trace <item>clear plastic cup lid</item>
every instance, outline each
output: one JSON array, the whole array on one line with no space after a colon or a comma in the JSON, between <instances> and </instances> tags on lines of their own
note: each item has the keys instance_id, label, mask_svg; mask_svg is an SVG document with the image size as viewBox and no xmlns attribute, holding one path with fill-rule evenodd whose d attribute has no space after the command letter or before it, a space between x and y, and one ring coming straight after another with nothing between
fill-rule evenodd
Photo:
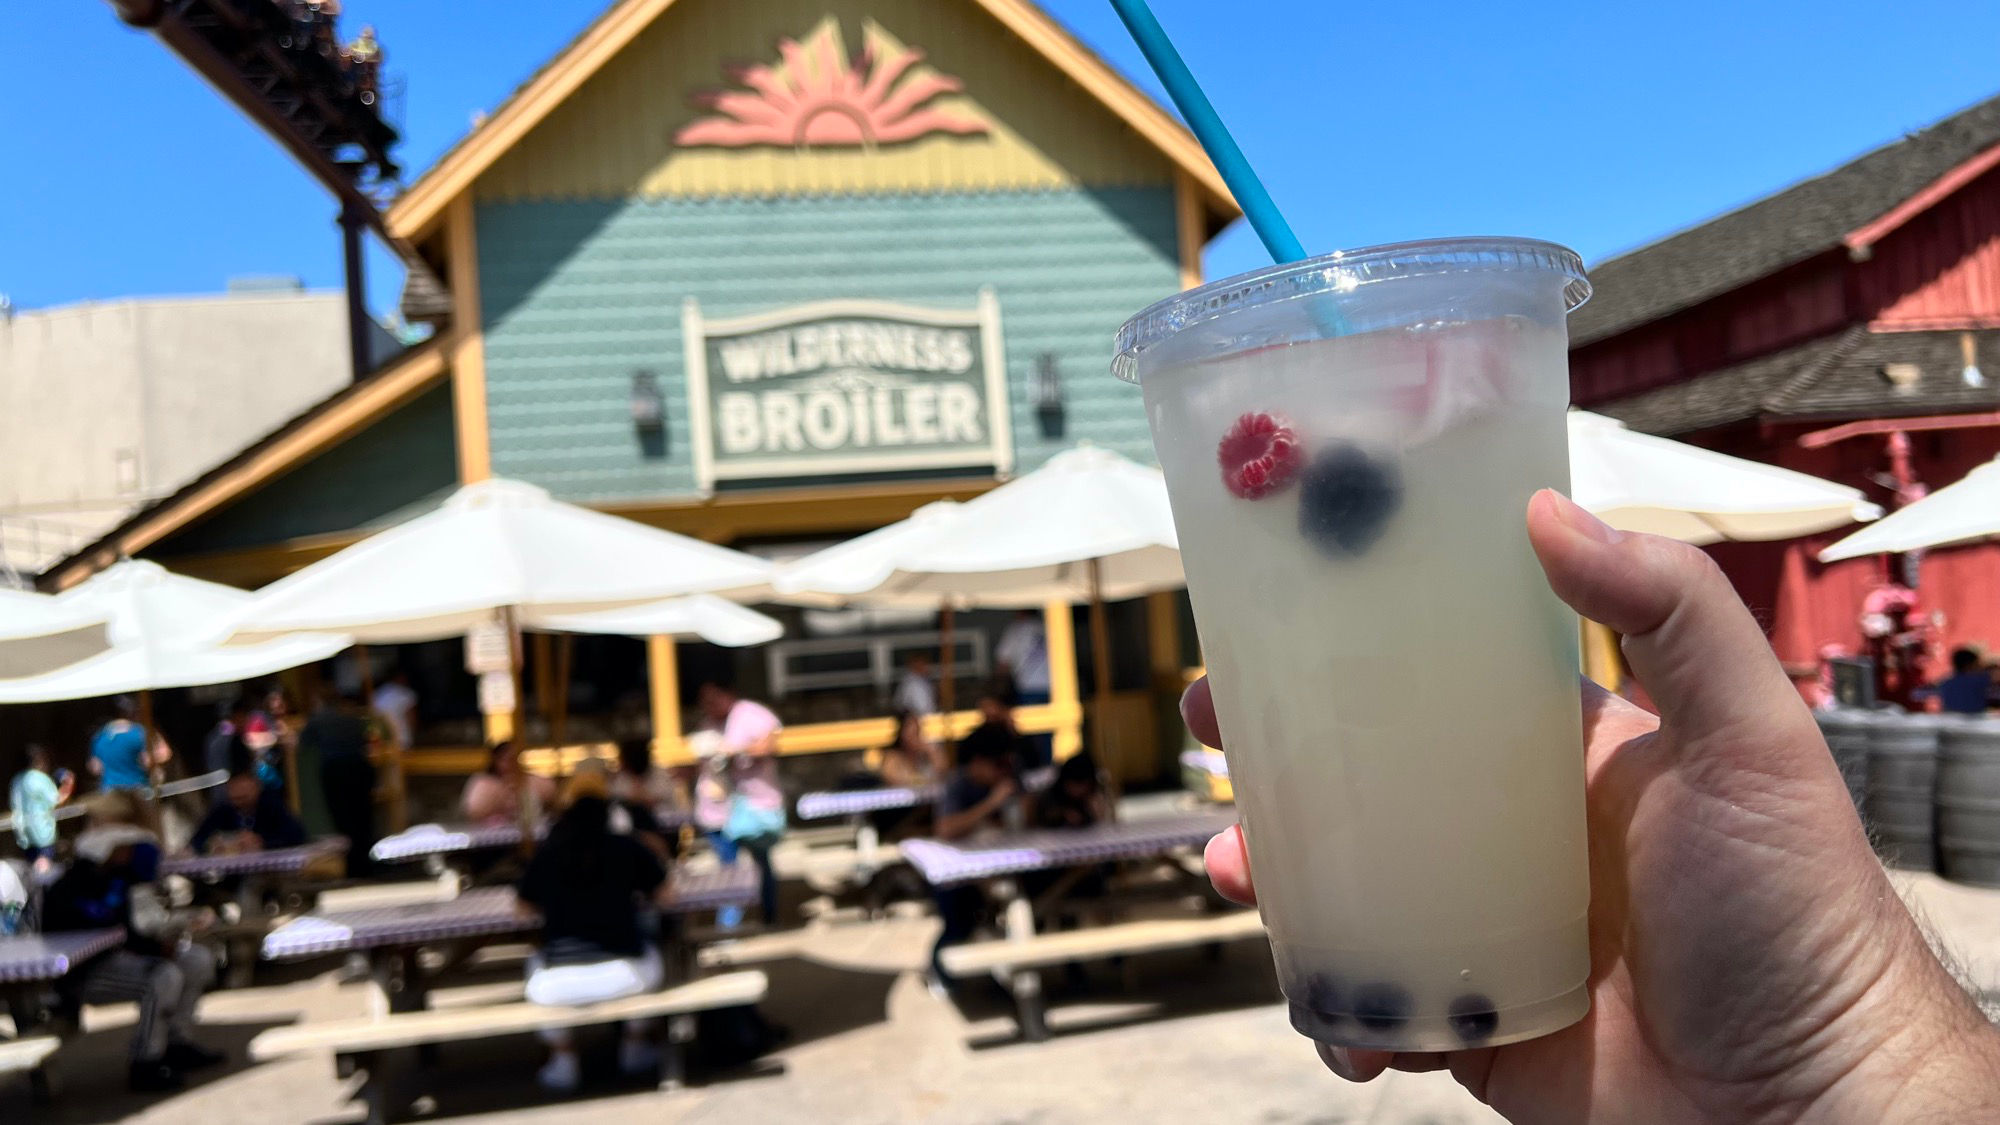
<instances>
[{"instance_id":1,"label":"clear plastic cup lid","mask_svg":"<svg viewBox=\"0 0 2000 1125\"><path fill-rule=\"evenodd\" d=\"M1415 241L1343 251L1218 280L1157 302L1130 319L1117 333L1112 370L1118 377L1136 382L1139 354L1189 328L1244 311L1318 296L1336 301L1384 281L1451 274L1546 272L1563 280L1562 295L1565 313L1583 304L1592 293L1579 255L1564 246L1538 240L1494 236Z\"/></svg>"}]
</instances>

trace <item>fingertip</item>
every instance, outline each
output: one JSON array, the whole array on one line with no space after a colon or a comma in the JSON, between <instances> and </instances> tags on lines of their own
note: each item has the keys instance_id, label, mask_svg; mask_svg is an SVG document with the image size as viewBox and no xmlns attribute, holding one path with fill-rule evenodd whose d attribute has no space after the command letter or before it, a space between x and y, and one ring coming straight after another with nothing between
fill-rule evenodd
<instances>
[{"instance_id":1,"label":"fingertip","mask_svg":"<svg viewBox=\"0 0 2000 1125\"><path fill-rule=\"evenodd\" d=\"M1230 901L1244 906L1255 905L1256 900L1246 851L1239 826L1233 825L1210 839L1204 850L1204 865L1217 892Z\"/></svg>"},{"instance_id":2,"label":"fingertip","mask_svg":"<svg viewBox=\"0 0 2000 1125\"><path fill-rule=\"evenodd\" d=\"M1202 675L1186 688L1180 700L1180 713L1191 734L1204 745L1221 748L1222 740L1215 714L1212 694L1207 675Z\"/></svg>"},{"instance_id":3,"label":"fingertip","mask_svg":"<svg viewBox=\"0 0 2000 1125\"><path fill-rule=\"evenodd\" d=\"M1315 1047L1322 1062L1335 1075L1351 1082L1364 1083L1371 1081L1385 1071L1393 1057L1390 1052L1345 1048L1315 1041Z\"/></svg>"}]
</instances>

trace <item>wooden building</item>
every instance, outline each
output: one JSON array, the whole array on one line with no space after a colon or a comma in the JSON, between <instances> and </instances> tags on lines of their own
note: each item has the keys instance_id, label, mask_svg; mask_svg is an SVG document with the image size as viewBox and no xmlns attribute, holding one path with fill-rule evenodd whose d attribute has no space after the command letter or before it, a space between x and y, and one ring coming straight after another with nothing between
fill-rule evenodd
<instances>
[{"instance_id":1,"label":"wooden building","mask_svg":"<svg viewBox=\"0 0 2000 1125\"><path fill-rule=\"evenodd\" d=\"M1858 486L1889 509L1953 481L2000 451L2000 98L1995 98L1749 205L1590 268L1595 297L1571 318L1573 398L1579 405L1619 418L1631 427ZM1815 557L1837 532L1783 544L1722 544L1711 550L1766 626L1778 653L1802 685L1816 678L1823 655L1869 651L1861 620L1868 596L1893 581L1915 586L1933 655L1923 674L1936 674L1936 650L1963 643L2000 644L2000 546L1928 551L1919 562L1870 558L1822 566Z\"/></svg>"},{"instance_id":2,"label":"wooden building","mask_svg":"<svg viewBox=\"0 0 2000 1125\"><path fill-rule=\"evenodd\" d=\"M1108 375L1113 330L1133 311L1199 279L1202 246L1239 213L1194 140L1177 121L1026 0L618 0L407 189L388 211L388 230L423 256L406 293L406 314L435 324L435 337L315 407L52 569L43 584L63 587L124 554L241 586L259 586L436 502L458 484L495 475L528 480L570 500L720 543L778 551L868 532L936 498L968 498L1082 440L1151 461L1151 444L1137 389ZM1165 597L1119 609L1119 643L1135 657L1116 721L1150 724L1182 667L1181 602ZM633 665L664 754L678 750L678 703L690 677L671 642L578 653L579 679ZM788 753L849 749L888 741L886 719L825 716L785 698ZM1073 662L1061 654L1056 699L1022 718L1074 745L1082 715ZM411 772L470 769L478 732L461 722L455 750L416 754ZM1049 607L1050 650L1070 653L1070 609ZM426 697L471 694L441 670ZM757 658L747 658L753 687L771 687Z\"/></svg>"}]
</instances>

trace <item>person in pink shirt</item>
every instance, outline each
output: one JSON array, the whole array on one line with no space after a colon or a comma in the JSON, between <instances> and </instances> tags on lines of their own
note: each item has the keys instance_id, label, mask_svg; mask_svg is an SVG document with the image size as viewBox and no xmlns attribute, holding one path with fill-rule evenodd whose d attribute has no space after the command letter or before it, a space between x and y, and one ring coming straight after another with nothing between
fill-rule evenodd
<instances>
[{"instance_id":1,"label":"person in pink shirt","mask_svg":"<svg viewBox=\"0 0 2000 1125\"><path fill-rule=\"evenodd\" d=\"M777 912L777 887L769 853L785 832L784 798L778 782L776 764L777 740L783 724L767 706L741 697L728 685L711 681L701 684L696 701L706 729L719 733L721 746L703 768L697 791L697 822L705 830L723 863L733 862L739 851L747 851L759 867L761 908L765 924L775 923Z\"/></svg>"},{"instance_id":2,"label":"person in pink shirt","mask_svg":"<svg viewBox=\"0 0 2000 1125\"><path fill-rule=\"evenodd\" d=\"M490 747L487 767L469 779L461 798L462 812L468 820L479 825L500 826L522 823L524 819L539 820L543 811L551 807L557 792L551 779L528 773L520 762L520 747L514 740L502 740Z\"/></svg>"}]
</instances>

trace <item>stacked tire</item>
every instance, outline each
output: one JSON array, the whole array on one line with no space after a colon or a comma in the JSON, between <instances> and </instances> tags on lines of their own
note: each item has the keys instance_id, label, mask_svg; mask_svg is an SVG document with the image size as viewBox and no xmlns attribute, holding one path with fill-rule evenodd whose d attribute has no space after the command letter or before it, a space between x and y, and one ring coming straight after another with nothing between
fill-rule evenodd
<instances>
[{"instance_id":1,"label":"stacked tire","mask_svg":"<svg viewBox=\"0 0 2000 1125\"><path fill-rule=\"evenodd\" d=\"M1881 714L1868 724L1866 785L1862 812L1879 855L1889 865L1912 870L1936 871L1938 862L1936 834L1937 782L1941 731L1955 723L1926 714Z\"/></svg>"},{"instance_id":2,"label":"stacked tire","mask_svg":"<svg viewBox=\"0 0 2000 1125\"><path fill-rule=\"evenodd\" d=\"M1941 873L1954 881L1988 887L2000 887L2000 719L1972 719L1950 725L1942 732L1936 785Z\"/></svg>"},{"instance_id":3,"label":"stacked tire","mask_svg":"<svg viewBox=\"0 0 2000 1125\"><path fill-rule=\"evenodd\" d=\"M1863 809L1867 786L1868 762L1868 731L1877 720L1877 713L1854 709L1836 709L1816 712L1815 716L1856 809Z\"/></svg>"}]
</instances>

